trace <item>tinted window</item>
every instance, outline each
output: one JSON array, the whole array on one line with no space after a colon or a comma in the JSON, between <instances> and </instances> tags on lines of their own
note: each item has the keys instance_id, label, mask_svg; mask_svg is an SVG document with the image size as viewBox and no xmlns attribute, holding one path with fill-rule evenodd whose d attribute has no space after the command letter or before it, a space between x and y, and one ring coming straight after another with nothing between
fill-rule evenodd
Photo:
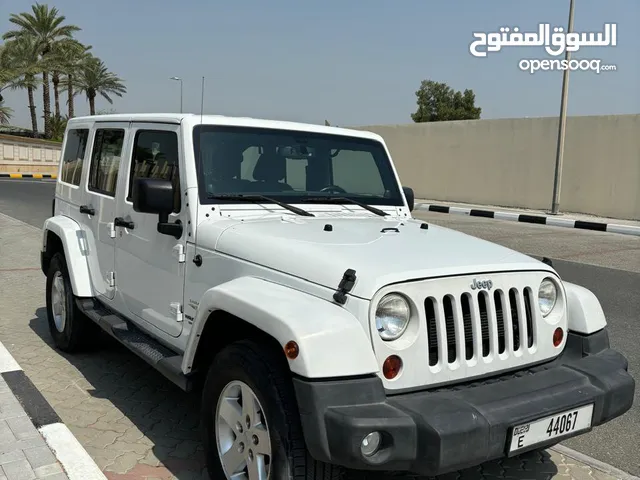
<instances>
[{"instance_id":1,"label":"tinted window","mask_svg":"<svg viewBox=\"0 0 640 480\"><path fill-rule=\"evenodd\" d=\"M207 199L209 195L228 193L248 193L261 194L288 202L303 201L307 198L328 195L352 197L372 205L402 205L403 201L386 151L379 141L347 136L283 130L239 127L197 126L194 130L194 155L197 160L201 200L206 203L219 202L215 199Z\"/></svg>"},{"instance_id":2,"label":"tinted window","mask_svg":"<svg viewBox=\"0 0 640 480\"><path fill-rule=\"evenodd\" d=\"M136 178L152 178L172 181L174 188L174 212L180 212L180 206L179 155L177 134L174 132L145 130L147 131L138 131L135 137L131 170L127 200L131 201L131 196L134 182Z\"/></svg>"},{"instance_id":3,"label":"tinted window","mask_svg":"<svg viewBox=\"0 0 640 480\"><path fill-rule=\"evenodd\" d=\"M62 163L60 181L71 184L76 185L80 184L89 131L88 129L70 129L67 133L66 146L62 158Z\"/></svg>"},{"instance_id":4,"label":"tinted window","mask_svg":"<svg viewBox=\"0 0 640 480\"><path fill-rule=\"evenodd\" d=\"M98 129L96 132L93 147L89 182L88 186L90 190L114 197L116 188L125 132L121 129Z\"/></svg>"}]
</instances>

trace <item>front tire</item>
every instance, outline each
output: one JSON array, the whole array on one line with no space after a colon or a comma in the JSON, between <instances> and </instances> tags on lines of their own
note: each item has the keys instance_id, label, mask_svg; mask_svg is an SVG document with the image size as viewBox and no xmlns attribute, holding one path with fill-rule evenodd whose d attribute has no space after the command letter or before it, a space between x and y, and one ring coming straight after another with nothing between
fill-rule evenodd
<instances>
[{"instance_id":1,"label":"front tire","mask_svg":"<svg viewBox=\"0 0 640 480\"><path fill-rule=\"evenodd\" d=\"M212 479L230 479L233 475L244 471L248 480L338 480L343 478L344 471L341 467L330 465L314 460L306 449L293 389L284 357L252 341L241 341L228 346L216 356L208 372L204 387L201 414L204 450L209 474Z\"/></svg>"},{"instance_id":2,"label":"front tire","mask_svg":"<svg viewBox=\"0 0 640 480\"><path fill-rule=\"evenodd\" d=\"M82 312L76 304L64 255L59 252L52 257L47 275L46 290L46 296L47 316L50 333L57 348L65 352L74 352L93 344L100 329L88 318Z\"/></svg>"}]
</instances>

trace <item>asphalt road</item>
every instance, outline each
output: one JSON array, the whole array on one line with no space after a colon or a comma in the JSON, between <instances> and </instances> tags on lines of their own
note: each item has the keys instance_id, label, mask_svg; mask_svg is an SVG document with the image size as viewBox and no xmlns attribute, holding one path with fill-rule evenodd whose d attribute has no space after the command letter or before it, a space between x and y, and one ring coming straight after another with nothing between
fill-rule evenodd
<instances>
[{"instance_id":1,"label":"asphalt road","mask_svg":"<svg viewBox=\"0 0 640 480\"><path fill-rule=\"evenodd\" d=\"M638 448L640 441L640 349L638 342L640 335L640 237L569 229L463 216L415 212L415 216L432 223L438 224L504 245L530 255L550 257L561 276L568 281L582 285L594 291L600 300L608 319L612 346L620 351L629 359L630 371L638 383L634 406L626 415L577 438L564 442L569 447L635 475L640 475L640 454ZM39 228L50 213L54 183L44 181L0 180L0 212Z\"/></svg>"}]
</instances>

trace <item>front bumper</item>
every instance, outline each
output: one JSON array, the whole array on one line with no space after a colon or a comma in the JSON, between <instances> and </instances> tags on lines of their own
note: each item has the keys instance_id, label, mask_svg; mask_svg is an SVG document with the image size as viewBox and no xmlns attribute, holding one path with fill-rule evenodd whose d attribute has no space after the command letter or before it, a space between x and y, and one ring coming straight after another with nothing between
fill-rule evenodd
<instances>
[{"instance_id":1,"label":"front bumper","mask_svg":"<svg viewBox=\"0 0 640 480\"><path fill-rule=\"evenodd\" d=\"M478 465L484 462L508 456L511 431L515 426L590 403L594 404L591 429L625 413L632 405L636 381L627 372L628 362L622 355L610 349L606 329L588 337L570 333L565 351L552 362L526 370L446 388L387 396L378 377L343 380L319 381L294 380L305 439L311 455L316 459L354 469L400 471L432 476ZM383 433L383 447L371 458L364 457L360 451L361 440L373 430ZM517 454L533 449L543 448L585 431L580 431L520 450Z\"/></svg>"}]
</instances>

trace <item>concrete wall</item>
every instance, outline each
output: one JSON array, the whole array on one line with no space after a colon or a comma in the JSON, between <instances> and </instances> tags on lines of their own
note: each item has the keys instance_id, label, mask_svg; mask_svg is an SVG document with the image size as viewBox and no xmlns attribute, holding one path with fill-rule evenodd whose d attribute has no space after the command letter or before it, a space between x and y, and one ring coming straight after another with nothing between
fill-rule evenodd
<instances>
[{"instance_id":1,"label":"concrete wall","mask_svg":"<svg viewBox=\"0 0 640 480\"><path fill-rule=\"evenodd\" d=\"M505 119L357 127L381 134L389 147L403 183L414 188L417 198L536 209L551 209L558 124L558 118ZM567 118L563 176L560 201L560 211L591 214L623 219L640 220L640 115L571 117Z\"/></svg>"},{"instance_id":2,"label":"concrete wall","mask_svg":"<svg viewBox=\"0 0 640 480\"><path fill-rule=\"evenodd\" d=\"M0 134L0 172L13 173L57 173L60 156L61 145L60 143L28 138Z\"/></svg>"},{"instance_id":3,"label":"concrete wall","mask_svg":"<svg viewBox=\"0 0 640 480\"><path fill-rule=\"evenodd\" d=\"M465 121L356 127L381 134L389 146L403 183L414 188L417 197L435 200L538 209L551 209L558 123L557 117ZM640 220L640 115L568 117L567 124L563 176L560 203L560 211L592 214L623 219ZM56 173L60 154L60 143L4 135L0 135L0 172L21 173Z\"/></svg>"}]
</instances>

